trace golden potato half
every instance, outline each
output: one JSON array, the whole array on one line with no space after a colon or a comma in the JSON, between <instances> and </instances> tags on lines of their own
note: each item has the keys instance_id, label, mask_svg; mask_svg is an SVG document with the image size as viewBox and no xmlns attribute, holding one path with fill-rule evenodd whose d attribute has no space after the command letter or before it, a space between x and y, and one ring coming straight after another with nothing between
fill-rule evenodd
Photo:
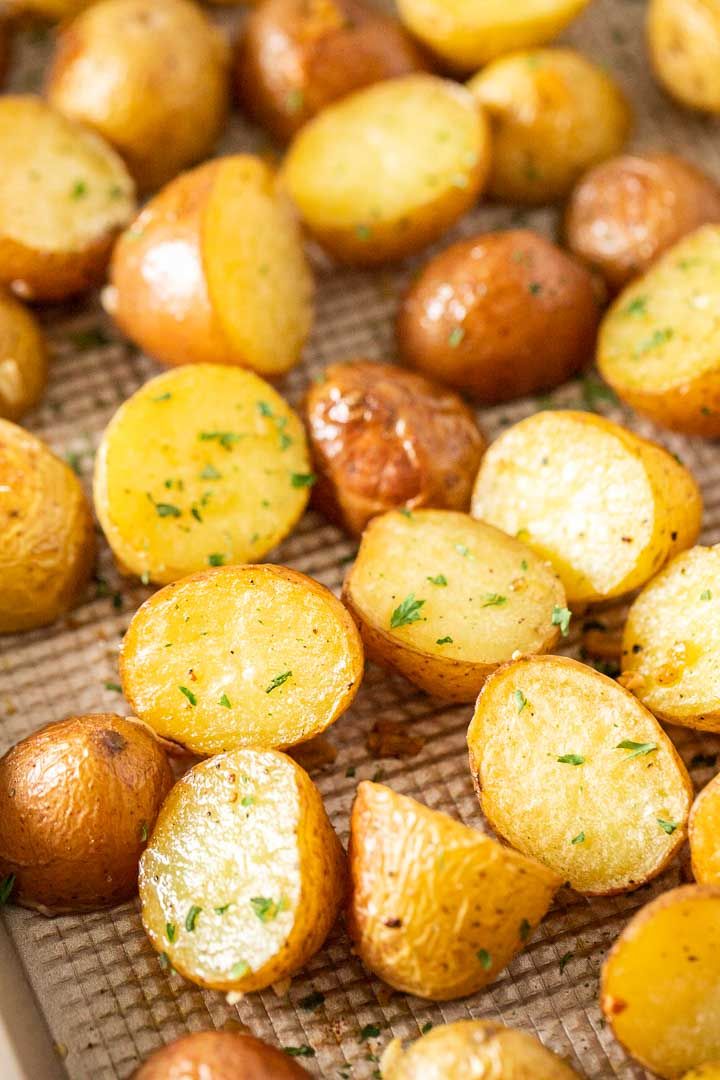
<instances>
[{"instance_id":1,"label":"golden potato half","mask_svg":"<svg viewBox=\"0 0 720 1080\"><path fill-rule=\"evenodd\" d=\"M720 8L716 0L650 0L647 17L648 42L651 60L656 74L667 91L681 104L703 111L720 114Z\"/></svg>"},{"instance_id":2,"label":"golden potato half","mask_svg":"<svg viewBox=\"0 0 720 1080\"><path fill-rule=\"evenodd\" d=\"M177 742L198 754L209 754L245 746L284 748L318 735L350 706L363 675L363 651L359 635L349 614L329 590L312 579L286 567L263 565L227 567L189 577L152 595L135 614L123 642L120 664L123 689L137 714L162 736Z\"/></svg>"},{"instance_id":3,"label":"golden potato half","mask_svg":"<svg viewBox=\"0 0 720 1080\"><path fill-rule=\"evenodd\" d=\"M347 926L359 957L372 972L398 990L433 1000L449 1000L473 994L494 980L516 953L520 951L548 909L562 879L549 869L443 814L379 784L362 781L352 808L349 856L351 884Z\"/></svg>"},{"instance_id":4,"label":"golden potato half","mask_svg":"<svg viewBox=\"0 0 720 1080\"><path fill-rule=\"evenodd\" d=\"M579 892L589 895L607 895L637 888L661 872L683 844L693 791L691 782L677 750L650 712L613 680L584 665L564 657L531 657L506 665L488 680L480 695L468 732L470 763L483 810L493 828L514 847L550 867Z\"/></svg>"},{"instance_id":5,"label":"golden potato half","mask_svg":"<svg viewBox=\"0 0 720 1080\"><path fill-rule=\"evenodd\" d=\"M562 585L550 566L518 540L465 514L441 510L420 510L411 512L391 512L373 520L364 533L357 558L346 579L342 597L358 623L368 658L397 670L428 693L449 701L473 701L489 674L516 654L547 652L557 643L563 618L569 619Z\"/></svg>"},{"instance_id":6,"label":"golden potato half","mask_svg":"<svg viewBox=\"0 0 720 1080\"><path fill-rule=\"evenodd\" d=\"M692 1069L683 1076L683 1080L720 1080L720 1059L716 1062L712 1062L700 1065L696 1068Z\"/></svg>"},{"instance_id":7,"label":"golden potato half","mask_svg":"<svg viewBox=\"0 0 720 1080\"><path fill-rule=\"evenodd\" d=\"M40 400L47 381L47 349L39 326L31 313L4 290L0 290L0 417L17 421Z\"/></svg>"},{"instance_id":8,"label":"golden potato half","mask_svg":"<svg viewBox=\"0 0 720 1080\"><path fill-rule=\"evenodd\" d=\"M698 883L720 886L720 776L716 776L698 795L692 807L689 825L689 835L693 875Z\"/></svg>"},{"instance_id":9,"label":"golden potato half","mask_svg":"<svg viewBox=\"0 0 720 1080\"><path fill-rule=\"evenodd\" d=\"M133 1075L133 1080L302 1080L310 1075L301 1065L282 1051L249 1034L224 1030L197 1032L184 1036L155 1052Z\"/></svg>"},{"instance_id":10,"label":"golden potato half","mask_svg":"<svg viewBox=\"0 0 720 1080\"><path fill-rule=\"evenodd\" d=\"M219 755L195 766L175 786L163 806L139 869L142 921L155 949L166 956L174 969L198 985L219 990L243 992L262 989L297 972L321 946L338 913L345 890L345 855L324 809L320 794L304 770L286 755L249 748Z\"/></svg>"},{"instance_id":11,"label":"golden potato half","mask_svg":"<svg viewBox=\"0 0 720 1080\"><path fill-rule=\"evenodd\" d=\"M487 452L480 467L472 499L472 514L521 539L542 557L549 559L562 579L570 605L597 602L628 593L644 584L670 557L693 544L699 532L702 512L701 494L691 474L669 452L602 417L570 410L538 412L503 432Z\"/></svg>"},{"instance_id":12,"label":"golden potato half","mask_svg":"<svg viewBox=\"0 0 720 1080\"><path fill-rule=\"evenodd\" d=\"M665 893L643 907L631 920L615 943L602 969L601 1002L604 1013L616 1037L630 1054L659 1077L674 1080L689 1070L720 1057L720 888L706 886L684 886Z\"/></svg>"},{"instance_id":13,"label":"golden potato half","mask_svg":"<svg viewBox=\"0 0 720 1080\"><path fill-rule=\"evenodd\" d=\"M174 780L165 752L152 732L138 721L109 714L75 716L47 726L15 745L0 761L0 880L12 879L12 901L48 914L93 910L129 899L137 890L138 863L160 807Z\"/></svg>"},{"instance_id":14,"label":"golden potato half","mask_svg":"<svg viewBox=\"0 0 720 1080\"><path fill-rule=\"evenodd\" d=\"M296 135L285 160L282 176L288 192L309 230L329 253L341 261L361 265L372 265L400 258L418 250L435 239L477 200L488 170L489 134L486 120L466 88L431 75L417 74L389 80L357 92L323 110Z\"/></svg>"},{"instance_id":15,"label":"golden potato half","mask_svg":"<svg viewBox=\"0 0 720 1080\"><path fill-rule=\"evenodd\" d=\"M37 300L59 300L97 284L102 279L116 233L129 221L135 210L134 186L120 157L101 137L50 108L37 97L5 95L0 98L0 158L4 174L0 199L0 284L7 285L22 298Z\"/></svg>"},{"instance_id":16,"label":"golden potato half","mask_svg":"<svg viewBox=\"0 0 720 1080\"><path fill-rule=\"evenodd\" d=\"M312 479L304 430L295 412L269 384L251 372L228 366L199 364L168 371L145 384L119 408L104 433L96 458L94 484L95 511L121 569L162 585L207 567L258 560L291 531L305 510Z\"/></svg>"}]
</instances>

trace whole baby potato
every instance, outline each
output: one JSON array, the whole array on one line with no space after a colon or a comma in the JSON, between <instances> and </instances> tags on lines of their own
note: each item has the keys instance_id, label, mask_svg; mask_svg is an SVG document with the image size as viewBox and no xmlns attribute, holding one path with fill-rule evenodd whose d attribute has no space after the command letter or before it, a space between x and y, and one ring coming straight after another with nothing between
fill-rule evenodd
<instances>
[{"instance_id":1,"label":"whole baby potato","mask_svg":"<svg viewBox=\"0 0 720 1080\"><path fill-rule=\"evenodd\" d=\"M249 1034L227 1031L202 1031L184 1036L155 1052L134 1074L134 1080L300 1080L309 1076L306 1070L285 1053Z\"/></svg>"},{"instance_id":2,"label":"whole baby potato","mask_svg":"<svg viewBox=\"0 0 720 1080\"><path fill-rule=\"evenodd\" d=\"M47 378L47 353L45 343L39 327L31 313L9 294L0 289L0 416L16 421L38 402L44 390Z\"/></svg>"},{"instance_id":3,"label":"whole baby potato","mask_svg":"<svg viewBox=\"0 0 720 1080\"><path fill-rule=\"evenodd\" d=\"M12 901L48 914L93 910L129 899L137 890L138 864L161 804L173 784L173 775L164 750L151 730L137 720L110 714L76 716L46 726L15 745L0 761L0 879L12 881Z\"/></svg>"},{"instance_id":4,"label":"whole baby potato","mask_svg":"<svg viewBox=\"0 0 720 1080\"><path fill-rule=\"evenodd\" d=\"M713 113L720 113L720 3L716 0L651 0L648 8L647 27L650 56L656 74L667 91L680 103L692 108Z\"/></svg>"},{"instance_id":5,"label":"whole baby potato","mask_svg":"<svg viewBox=\"0 0 720 1080\"><path fill-rule=\"evenodd\" d=\"M585 267L541 235L525 230L512 230L481 235L457 242L431 260L411 286L401 306L397 322L398 347L405 361L425 374L468 392L487 405L551 389L571 377L591 359L600 315L592 275Z\"/></svg>"}]
</instances>

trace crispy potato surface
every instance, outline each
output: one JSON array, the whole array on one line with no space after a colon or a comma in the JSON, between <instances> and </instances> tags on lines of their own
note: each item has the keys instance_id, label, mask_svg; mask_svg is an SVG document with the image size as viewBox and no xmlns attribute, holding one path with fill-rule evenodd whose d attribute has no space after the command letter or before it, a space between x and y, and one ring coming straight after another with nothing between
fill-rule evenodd
<instances>
[{"instance_id":1,"label":"crispy potato surface","mask_svg":"<svg viewBox=\"0 0 720 1080\"><path fill-rule=\"evenodd\" d=\"M489 162L489 133L486 119L464 87L428 74L417 74L389 80L359 91L323 110L297 134L289 149L281 176L308 229L328 252L341 261L361 265L372 265L400 258L432 242L474 203L484 184Z\"/></svg>"},{"instance_id":2,"label":"crispy potato surface","mask_svg":"<svg viewBox=\"0 0 720 1080\"><path fill-rule=\"evenodd\" d=\"M265 565L226 567L191 576L152 595L135 614L123 643L120 668L124 691L135 712L163 737L175 741L201 755L239 747L283 748L316 736L339 717L353 701L363 675L363 652L359 635L349 614L329 590L312 579L287 567Z\"/></svg>"},{"instance_id":3,"label":"crispy potato surface","mask_svg":"<svg viewBox=\"0 0 720 1080\"><path fill-rule=\"evenodd\" d=\"M151 731L138 721L109 714L75 716L43 728L15 745L0 761L0 880L13 879L12 901L48 914L91 910L120 903L134 895L137 889L138 863L158 811L174 780L164 749Z\"/></svg>"},{"instance_id":4,"label":"crispy potato surface","mask_svg":"<svg viewBox=\"0 0 720 1080\"><path fill-rule=\"evenodd\" d=\"M47 352L45 342L39 327L32 314L8 293L0 289L0 417L12 420L18 420L39 401L45 388L47 377Z\"/></svg>"},{"instance_id":5,"label":"crispy potato surface","mask_svg":"<svg viewBox=\"0 0 720 1080\"><path fill-rule=\"evenodd\" d=\"M310 1076L300 1064L278 1049L249 1034L223 1030L197 1032L184 1036L155 1052L134 1074L134 1080L301 1080Z\"/></svg>"},{"instance_id":6,"label":"crispy potato surface","mask_svg":"<svg viewBox=\"0 0 720 1080\"><path fill-rule=\"evenodd\" d=\"M720 889L707 886L684 886L664 893L637 912L617 940L604 965L601 984L601 1002L604 1013L616 1037L631 1055L660 1077L673 1080L692 1068L720 1058Z\"/></svg>"},{"instance_id":7,"label":"crispy potato surface","mask_svg":"<svg viewBox=\"0 0 720 1080\"><path fill-rule=\"evenodd\" d=\"M166 955L175 970L203 987L241 992L262 989L297 972L321 946L337 915L345 890L345 855L325 811L319 793L307 774L290 757L273 751L245 749L222 754L198 764L177 783L164 804L140 866L141 918L155 950Z\"/></svg>"},{"instance_id":8,"label":"crispy potato surface","mask_svg":"<svg viewBox=\"0 0 720 1080\"><path fill-rule=\"evenodd\" d=\"M488 675L516 653L527 654L550 651L557 641L566 598L561 584L553 570L523 543L468 515L444 510L421 510L410 513L392 512L375 519L365 531L356 560L344 583L343 598L358 623L368 657L401 673L429 693L446 700L473 701Z\"/></svg>"},{"instance_id":9,"label":"crispy potato surface","mask_svg":"<svg viewBox=\"0 0 720 1080\"><path fill-rule=\"evenodd\" d=\"M349 855L351 884L347 926L357 952L366 967L396 989L432 1000L448 1000L472 994L493 981L526 941L545 914L562 879L543 866L445 815L377 783L360 782L352 811Z\"/></svg>"},{"instance_id":10,"label":"crispy potato surface","mask_svg":"<svg viewBox=\"0 0 720 1080\"><path fill-rule=\"evenodd\" d=\"M650 0L647 16L648 43L651 60L657 77L669 93L682 104L698 110L714 113L720 113L720 8L716 0Z\"/></svg>"},{"instance_id":11,"label":"crispy potato surface","mask_svg":"<svg viewBox=\"0 0 720 1080\"><path fill-rule=\"evenodd\" d=\"M698 883L720 886L720 776L717 776L699 793L692 808L689 825L689 835L693 874Z\"/></svg>"},{"instance_id":12,"label":"crispy potato surface","mask_svg":"<svg viewBox=\"0 0 720 1080\"><path fill-rule=\"evenodd\" d=\"M96 458L94 484L95 510L119 565L124 571L164 584L207 567L258 560L290 532L303 513L312 481L304 430L295 412L269 384L251 372L229 366L198 364L171 370L147 382L119 408L105 431Z\"/></svg>"},{"instance_id":13,"label":"crispy potato surface","mask_svg":"<svg viewBox=\"0 0 720 1080\"><path fill-rule=\"evenodd\" d=\"M620 151L629 136L632 122L630 108L620 89L606 71L573 49L554 48L530 52L518 52L494 61L471 80L468 86L491 119L492 145L489 193L502 201L537 204L556 201L567 195L580 175L590 167Z\"/></svg>"},{"instance_id":14,"label":"crispy potato surface","mask_svg":"<svg viewBox=\"0 0 720 1080\"><path fill-rule=\"evenodd\" d=\"M459 388L489 404L549 390L569 378L591 359L599 320L598 301L591 272L544 237L525 229L479 235L456 243L432 259L411 286L400 309L397 324L397 343L405 361L425 374Z\"/></svg>"},{"instance_id":15,"label":"crispy potato surface","mask_svg":"<svg viewBox=\"0 0 720 1080\"><path fill-rule=\"evenodd\" d=\"M615 681L567 657L529 657L507 665L490 678L481 692L468 733L469 759L482 807L492 827L514 847L551 867L576 890L587 895L607 895L637 888L661 872L683 844L693 787L678 752L651 713Z\"/></svg>"},{"instance_id":16,"label":"crispy potato surface","mask_svg":"<svg viewBox=\"0 0 720 1080\"><path fill-rule=\"evenodd\" d=\"M354 535L360 535L371 518L393 508L430 506L467 511L473 483L486 443L472 413L457 395L420 376L397 366L359 360L334 364L325 369L323 381L312 385L305 399L304 414L318 481L313 490L313 501L325 513Z\"/></svg>"},{"instance_id":17,"label":"crispy potato surface","mask_svg":"<svg viewBox=\"0 0 720 1080\"><path fill-rule=\"evenodd\" d=\"M538 412L505 431L487 451L478 474L472 501L472 515L521 538L541 556L550 560L561 578L571 604L593 603L628 593L644 584L670 557L693 544L699 532L702 510L701 494L691 474L669 452L604 418L570 410Z\"/></svg>"}]
</instances>

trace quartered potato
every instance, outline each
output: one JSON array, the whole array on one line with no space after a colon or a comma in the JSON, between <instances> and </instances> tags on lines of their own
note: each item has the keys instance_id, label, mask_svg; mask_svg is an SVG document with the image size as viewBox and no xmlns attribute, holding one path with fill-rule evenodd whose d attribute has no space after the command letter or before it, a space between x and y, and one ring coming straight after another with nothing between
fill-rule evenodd
<instances>
[{"instance_id":1,"label":"quartered potato","mask_svg":"<svg viewBox=\"0 0 720 1080\"><path fill-rule=\"evenodd\" d=\"M47 381L47 352L44 339L37 323L29 311L5 291L0 290L0 417L17 421L40 400Z\"/></svg>"},{"instance_id":2,"label":"quartered potato","mask_svg":"<svg viewBox=\"0 0 720 1080\"><path fill-rule=\"evenodd\" d=\"M705 1063L720 1060L720 888L707 886L684 886L664 893L636 913L619 937L603 967L601 990L602 1009L616 1037L630 1054L658 1076L672 1080Z\"/></svg>"},{"instance_id":3,"label":"quartered potato","mask_svg":"<svg viewBox=\"0 0 720 1080\"><path fill-rule=\"evenodd\" d=\"M323 110L297 134L288 151L282 174L287 189L308 229L329 253L344 263L372 265L400 258L420 249L438 237L476 201L487 175L490 146L487 122L466 88L425 73L389 80L357 92Z\"/></svg>"},{"instance_id":4,"label":"quartered potato","mask_svg":"<svg viewBox=\"0 0 720 1080\"><path fill-rule=\"evenodd\" d=\"M694 548L679 555L645 586L630 608L623 638L622 665L628 685L641 701L658 717L668 722L698 729L720 732L720 671L718 667L718 641L720 637L720 546Z\"/></svg>"},{"instance_id":5,"label":"quartered potato","mask_svg":"<svg viewBox=\"0 0 720 1080\"><path fill-rule=\"evenodd\" d=\"M102 279L116 234L129 221L135 209L134 186L120 157L101 137L55 111L34 96L5 95L0 98L0 154L3 176L0 198L0 284L7 285L22 298L34 300L60 300L97 284Z\"/></svg>"},{"instance_id":6,"label":"quartered potato","mask_svg":"<svg viewBox=\"0 0 720 1080\"><path fill-rule=\"evenodd\" d=\"M562 879L543 866L445 815L379 784L362 781L352 809L349 853L351 885L347 926L356 951L366 966L395 989L440 1002L473 994L494 980L525 943L545 914Z\"/></svg>"},{"instance_id":7,"label":"quartered potato","mask_svg":"<svg viewBox=\"0 0 720 1080\"><path fill-rule=\"evenodd\" d=\"M691 474L669 452L602 417L570 410L538 412L506 430L486 452L477 478L472 501L472 514L523 540L542 557L550 560L561 578L571 605L597 602L628 593L644 584L670 557L693 544L699 532L702 511L701 494Z\"/></svg>"},{"instance_id":8,"label":"quartered potato","mask_svg":"<svg viewBox=\"0 0 720 1080\"><path fill-rule=\"evenodd\" d=\"M631 125L630 108L620 89L606 71L573 49L554 48L529 52L517 52L494 61L471 80L468 86L490 118L492 133L492 161L488 191L493 197L504 201L533 204L553 202L567 195L580 175L590 167L619 152L629 136Z\"/></svg>"},{"instance_id":9,"label":"quartered potato","mask_svg":"<svg viewBox=\"0 0 720 1080\"><path fill-rule=\"evenodd\" d=\"M635 889L660 873L684 843L693 787L678 752L650 712L613 680L567 657L530 657L507 665L490 678L481 692L468 733L470 760L483 811L494 830L512 846L552 868L577 891L589 895L606 895Z\"/></svg>"},{"instance_id":10,"label":"quartered potato","mask_svg":"<svg viewBox=\"0 0 720 1080\"><path fill-rule=\"evenodd\" d=\"M553 570L523 543L468 515L445 510L421 510L410 513L391 512L373 520L363 535L358 556L345 581L342 597L358 623L368 657L400 672L430 694L451 701L473 701L488 675L515 654L530 654L550 651L558 640L562 623L570 618L562 585Z\"/></svg>"},{"instance_id":11,"label":"quartered potato","mask_svg":"<svg viewBox=\"0 0 720 1080\"><path fill-rule=\"evenodd\" d=\"M119 408L104 433L96 458L94 484L96 513L122 571L162 585L207 567L258 560L290 532L303 513L312 481L304 431L296 413L270 385L251 372L228 366L197 364L167 372L147 382Z\"/></svg>"},{"instance_id":12,"label":"quartered potato","mask_svg":"<svg viewBox=\"0 0 720 1080\"><path fill-rule=\"evenodd\" d=\"M665 88L678 102L691 108L712 113L720 113L720 8L716 0L650 0L647 17L648 42L651 61L657 76Z\"/></svg>"},{"instance_id":13,"label":"quartered potato","mask_svg":"<svg viewBox=\"0 0 720 1080\"><path fill-rule=\"evenodd\" d=\"M720 225L707 225L681 240L644 274L624 290L604 318L599 336L597 360L600 371L622 399L633 408L661 425L689 434L717 437L720 433L720 326L715 315L720 304Z\"/></svg>"},{"instance_id":14,"label":"quartered potato","mask_svg":"<svg viewBox=\"0 0 720 1080\"><path fill-rule=\"evenodd\" d=\"M363 653L359 635L345 608L323 585L285 566L229 566L189 577L154 594L137 611L124 638L120 664L123 689L135 712L164 738L174 740L198 755L244 746L283 748L318 735L351 704L363 674Z\"/></svg>"},{"instance_id":15,"label":"quartered potato","mask_svg":"<svg viewBox=\"0 0 720 1080\"><path fill-rule=\"evenodd\" d=\"M325 811L319 792L306 773L290 757L273 751L245 749L222 754L196 765L177 783L164 803L140 866L141 919L153 945L180 974L203 987L241 993L260 989L293 975L320 949L338 913L345 891L345 855Z\"/></svg>"},{"instance_id":16,"label":"quartered potato","mask_svg":"<svg viewBox=\"0 0 720 1080\"><path fill-rule=\"evenodd\" d=\"M249 1034L233 1031L221 1030L195 1032L184 1036L155 1052L134 1074L133 1080L302 1080L310 1075L301 1065L282 1051Z\"/></svg>"},{"instance_id":17,"label":"quartered potato","mask_svg":"<svg viewBox=\"0 0 720 1080\"><path fill-rule=\"evenodd\" d=\"M689 835L693 874L698 883L720 886L720 776L716 776L698 795L692 807L689 825Z\"/></svg>"},{"instance_id":18,"label":"quartered potato","mask_svg":"<svg viewBox=\"0 0 720 1080\"><path fill-rule=\"evenodd\" d=\"M63 614L75 603L92 571L95 552L94 532L90 508L78 478L69 466L57 458L41 440L11 422L0 419L0 633L12 633L47 625Z\"/></svg>"}]
</instances>

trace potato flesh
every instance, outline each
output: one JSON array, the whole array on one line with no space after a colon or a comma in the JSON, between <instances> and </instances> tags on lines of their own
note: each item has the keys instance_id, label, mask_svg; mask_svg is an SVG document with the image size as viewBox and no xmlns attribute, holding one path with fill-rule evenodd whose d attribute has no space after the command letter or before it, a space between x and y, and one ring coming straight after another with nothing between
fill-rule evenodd
<instances>
[{"instance_id":1,"label":"potato flesh","mask_svg":"<svg viewBox=\"0 0 720 1080\"><path fill-rule=\"evenodd\" d=\"M648 10L648 38L653 66L666 88L674 97L687 106L715 113L720 112L720 79L717 74L720 66L720 14L716 0L651 0Z\"/></svg>"},{"instance_id":2,"label":"potato flesh","mask_svg":"<svg viewBox=\"0 0 720 1080\"><path fill-rule=\"evenodd\" d=\"M689 835L693 874L698 883L720 886L720 779L717 775L700 793L694 803L690 820Z\"/></svg>"},{"instance_id":3,"label":"potato flesh","mask_svg":"<svg viewBox=\"0 0 720 1080\"><path fill-rule=\"evenodd\" d=\"M512 846L553 868L579 892L599 895L632 889L659 873L684 839L693 787L673 746L653 716L617 684L584 665L558 657L536 657L507 666L488 681L480 697L468 733L471 763L480 783L482 808L493 826ZM632 748L618 748L625 741L656 748L634 757ZM570 755L574 761L558 761Z\"/></svg>"}]
</instances>

